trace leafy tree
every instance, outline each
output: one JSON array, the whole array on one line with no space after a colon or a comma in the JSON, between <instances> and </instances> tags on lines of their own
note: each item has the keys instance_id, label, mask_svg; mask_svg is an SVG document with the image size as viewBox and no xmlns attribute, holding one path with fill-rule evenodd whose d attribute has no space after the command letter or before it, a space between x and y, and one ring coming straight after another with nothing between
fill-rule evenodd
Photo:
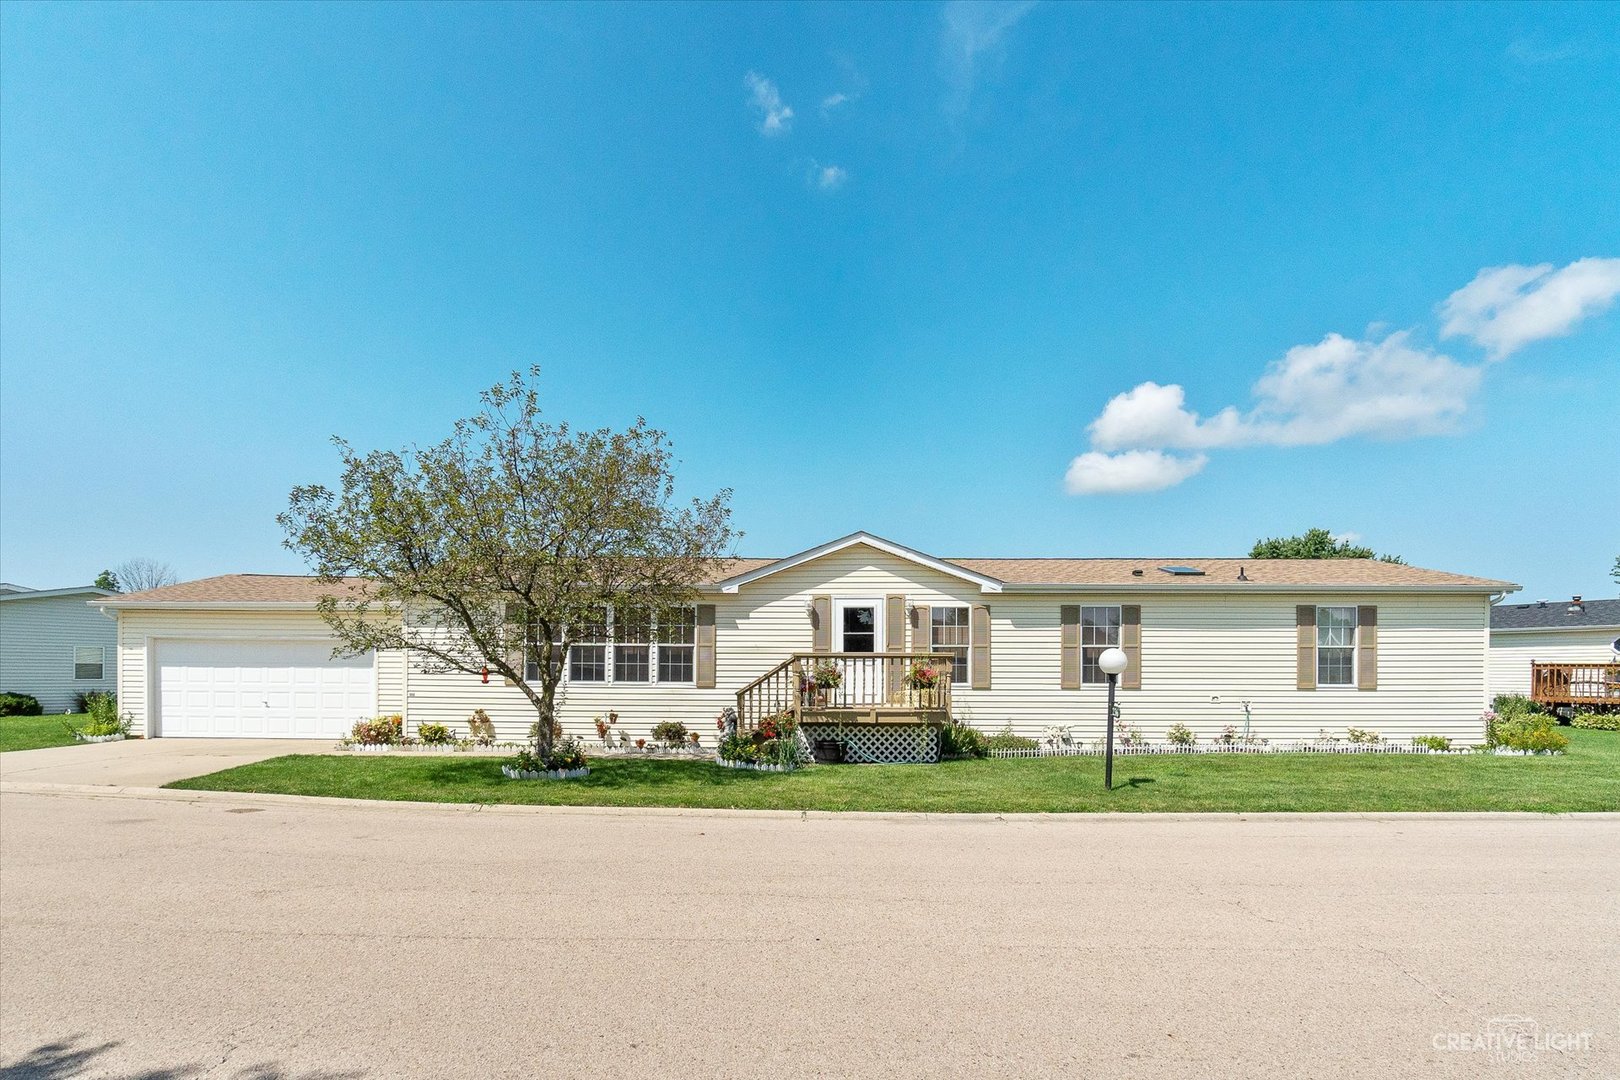
<instances>
[{"instance_id":1,"label":"leafy tree","mask_svg":"<svg viewBox=\"0 0 1620 1080\"><path fill-rule=\"evenodd\" d=\"M124 592L139 592L177 583L178 578L172 566L157 560L141 557L126 560L112 571L115 580L120 583Z\"/></svg>"},{"instance_id":2,"label":"leafy tree","mask_svg":"<svg viewBox=\"0 0 1620 1080\"><path fill-rule=\"evenodd\" d=\"M1620 556L1617 556L1610 572L1613 580L1620 583Z\"/></svg>"},{"instance_id":3,"label":"leafy tree","mask_svg":"<svg viewBox=\"0 0 1620 1080\"><path fill-rule=\"evenodd\" d=\"M1249 557L1256 559L1329 559L1333 558L1376 559L1392 563L1404 563L1403 558L1393 555L1377 555L1372 548L1337 539L1325 529L1313 528L1300 535L1259 540L1253 545Z\"/></svg>"},{"instance_id":4,"label":"leafy tree","mask_svg":"<svg viewBox=\"0 0 1620 1080\"><path fill-rule=\"evenodd\" d=\"M317 484L293 488L288 509L278 516L288 548L300 554L328 586L359 577L320 599L319 610L346 652L410 649L430 671L496 674L518 687L537 712L535 751L543 760L551 755L558 686L565 657L578 629L599 621L603 607L659 611L691 602L713 560L730 555L738 535L730 526L730 490L677 506L666 436L639 419L628 430L580 430L542 420L536 367L481 392L481 410L455 424L451 436L432 446L361 453L335 438L343 466L340 492Z\"/></svg>"},{"instance_id":5,"label":"leafy tree","mask_svg":"<svg viewBox=\"0 0 1620 1080\"><path fill-rule=\"evenodd\" d=\"M103 569L94 581L94 587L116 593L122 591L117 575L111 569Z\"/></svg>"}]
</instances>

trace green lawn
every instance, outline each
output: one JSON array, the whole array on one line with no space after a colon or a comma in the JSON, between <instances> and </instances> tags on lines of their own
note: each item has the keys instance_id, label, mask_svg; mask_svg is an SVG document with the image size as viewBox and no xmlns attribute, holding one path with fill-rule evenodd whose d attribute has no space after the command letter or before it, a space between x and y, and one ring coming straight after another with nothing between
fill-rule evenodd
<instances>
[{"instance_id":1,"label":"green lawn","mask_svg":"<svg viewBox=\"0 0 1620 1080\"><path fill-rule=\"evenodd\" d=\"M1115 792L1102 791L1102 760L1088 757L965 761L929 766L823 766L783 775L731 770L698 761L594 760L589 778L564 782L511 781L500 775L500 758L402 755L386 757L304 756L281 757L171 784L175 788L439 802L938 812L1258 811L1620 811L1620 732L1570 731L1571 751L1562 757L1518 758L1385 755L1221 755L1128 757L1116 759Z\"/></svg>"},{"instance_id":2,"label":"green lawn","mask_svg":"<svg viewBox=\"0 0 1620 1080\"><path fill-rule=\"evenodd\" d=\"M67 725L80 726L88 720L84 714L56 714L40 716L10 716L0 717L0 752L70 745L75 741Z\"/></svg>"}]
</instances>

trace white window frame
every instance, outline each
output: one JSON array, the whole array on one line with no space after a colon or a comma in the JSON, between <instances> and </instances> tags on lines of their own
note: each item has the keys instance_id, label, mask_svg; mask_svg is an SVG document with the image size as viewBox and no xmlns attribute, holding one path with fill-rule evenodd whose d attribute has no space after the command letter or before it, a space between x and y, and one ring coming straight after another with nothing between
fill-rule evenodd
<instances>
[{"instance_id":1,"label":"white window frame","mask_svg":"<svg viewBox=\"0 0 1620 1080\"><path fill-rule=\"evenodd\" d=\"M1317 605L1313 657L1315 682L1318 689L1339 690L1356 689L1359 678L1359 612L1356 605L1344 604ZM1322 645L1323 612L1329 610L1348 611L1350 619L1350 642L1348 646L1326 646ZM1330 683L1322 681L1321 652L1323 648L1347 648L1350 655L1349 675L1347 681Z\"/></svg>"},{"instance_id":2,"label":"white window frame","mask_svg":"<svg viewBox=\"0 0 1620 1080\"><path fill-rule=\"evenodd\" d=\"M72 648L73 681L103 681L106 677L106 647L102 645L77 645ZM88 667L89 661L80 661L79 656L80 651L94 649L99 655L98 663L100 670L96 676L79 676L78 669L82 662Z\"/></svg>"},{"instance_id":3,"label":"white window frame","mask_svg":"<svg viewBox=\"0 0 1620 1080\"><path fill-rule=\"evenodd\" d=\"M660 652L665 643L659 640L660 628L659 611L649 612L648 641L631 643L635 648L648 648L648 680L619 680L616 676L617 658L617 613L612 605L608 605L606 615L606 633L604 639L571 642L568 655L564 657L561 683L592 687L613 686L622 688L662 686L677 687L694 687L696 683L696 605L688 604L678 606L689 614L693 640L688 643L667 643L671 649L687 650L691 655L692 678L683 680L660 679ZM573 678L572 649L579 646L601 646L604 650L604 678L599 680L577 680ZM535 670L535 661L530 660L530 669Z\"/></svg>"},{"instance_id":4,"label":"white window frame","mask_svg":"<svg viewBox=\"0 0 1620 1080\"><path fill-rule=\"evenodd\" d=\"M1081 685L1107 685L1109 680L1106 674L1101 674L1096 678L1087 678L1085 657L1087 649L1097 649L1120 648L1123 622L1123 606L1118 604L1090 604L1080 606L1080 642L1079 661ZM1105 610L1114 612L1112 641L1099 644L1085 640L1087 610Z\"/></svg>"},{"instance_id":5,"label":"white window frame","mask_svg":"<svg viewBox=\"0 0 1620 1080\"><path fill-rule=\"evenodd\" d=\"M929 623L928 652L939 653L948 650L962 649L964 656L962 664L956 665L953 651L952 680L953 688L971 687L972 637L971 605L956 603L943 603L930 605ZM934 613L948 609L956 610L963 613L962 627L966 632L965 641L961 644L942 648L935 640L935 632Z\"/></svg>"}]
</instances>

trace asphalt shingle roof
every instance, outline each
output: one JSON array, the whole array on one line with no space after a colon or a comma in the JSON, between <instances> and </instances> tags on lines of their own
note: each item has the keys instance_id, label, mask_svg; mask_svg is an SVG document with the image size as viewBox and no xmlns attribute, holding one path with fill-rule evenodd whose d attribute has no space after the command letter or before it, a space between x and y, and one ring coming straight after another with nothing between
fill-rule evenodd
<instances>
[{"instance_id":1,"label":"asphalt shingle roof","mask_svg":"<svg viewBox=\"0 0 1620 1080\"><path fill-rule=\"evenodd\" d=\"M1495 630L1575 628L1620 628L1620 599L1582 600L1580 612L1570 613L1571 600L1566 599L1524 604L1499 604L1491 609L1491 628Z\"/></svg>"}]
</instances>

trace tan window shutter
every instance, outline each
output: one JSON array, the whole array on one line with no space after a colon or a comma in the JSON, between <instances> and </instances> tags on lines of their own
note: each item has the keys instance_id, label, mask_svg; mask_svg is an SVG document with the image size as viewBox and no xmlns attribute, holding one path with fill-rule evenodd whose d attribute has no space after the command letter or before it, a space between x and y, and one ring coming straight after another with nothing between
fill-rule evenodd
<instances>
[{"instance_id":1,"label":"tan window shutter","mask_svg":"<svg viewBox=\"0 0 1620 1080\"><path fill-rule=\"evenodd\" d=\"M523 643L527 635L523 633L525 620L522 605L507 602L504 606L504 620L508 639L505 657L506 663L515 671L527 678L526 666L527 658ZM504 685L509 686L517 685L514 680L503 675L502 680ZM521 635L515 644L510 640L513 635Z\"/></svg>"},{"instance_id":2,"label":"tan window shutter","mask_svg":"<svg viewBox=\"0 0 1620 1080\"><path fill-rule=\"evenodd\" d=\"M1079 689L1081 684L1081 618L1079 605L1060 605L1061 632L1060 637L1060 689Z\"/></svg>"},{"instance_id":3,"label":"tan window shutter","mask_svg":"<svg viewBox=\"0 0 1620 1080\"><path fill-rule=\"evenodd\" d=\"M928 653L932 651L931 618L931 606L918 604L914 608L914 615L911 652L916 653Z\"/></svg>"},{"instance_id":4,"label":"tan window shutter","mask_svg":"<svg viewBox=\"0 0 1620 1080\"><path fill-rule=\"evenodd\" d=\"M971 688L977 690L991 690L991 624L989 607L985 605L972 605L970 613L970 668Z\"/></svg>"},{"instance_id":5,"label":"tan window shutter","mask_svg":"<svg viewBox=\"0 0 1620 1080\"><path fill-rule=\"evenodd\" d=\"M832 630L831 597L824 595L816 595L811 600L812 652L824 653L831 651Z\"/></svg>"},{"instance_id":6,"label":"tan window shutter","mask_svg":"<svg viewBox=\"0 0 1620 1080\"><path fill-rule=\"evenodd\" d=\"M1316 605L1296 605L1296 687L1301 690L1316 690Z\"/></svg>"},{"instance_id":7,"label":"tan window shutter","mask_svg":"<svg viewBox=\"0 0 1620 1080\"><path fill-rule=\"evenodd\" d=\"M885 597L885 634L884 651L897 653L904 652L906 627L905 622L905 596L892 594ZM899 660L885 660L883 664L886 674L885 683L891 700L900 692L904 665Z\"/></svg>"},{"instance_id":8,"label":"tan window shutter","mask_svg":"<svg viewBox=\"0 0 1620 1080\"><path fill-rule=\"evenodd\" d=\"M1357 685L1359 690L1377 690L1377 640L1378 634L1377 607L1372 605L1358 606L1357 651Z\"/></svg>"},{"instance_id":9,"label":"tan window shutter","mask_svg":"<svg viewBox=\"0 0 1620 1080\"><path fill-rule=\"evenodd\" d=\"M709 689L716 687L716 609L714 604L697 604L696 608L694 662L694 680L696 688Z\"/></svg>"},{"instance_id":10,"label":"tan window shutter","mask_svg":"<svg viewBox=\"0 0 1620 1080\"><path fill-rule=\"evenodd\" d=\"M1120 646L1127 656L1128 662L1126 669L1120 676L1119 687L1125 690L1141 689L1141 669L1140 660L1141 638L1141 605L1121 605L1121 623Z\"/></svg>"}]
</instances>

